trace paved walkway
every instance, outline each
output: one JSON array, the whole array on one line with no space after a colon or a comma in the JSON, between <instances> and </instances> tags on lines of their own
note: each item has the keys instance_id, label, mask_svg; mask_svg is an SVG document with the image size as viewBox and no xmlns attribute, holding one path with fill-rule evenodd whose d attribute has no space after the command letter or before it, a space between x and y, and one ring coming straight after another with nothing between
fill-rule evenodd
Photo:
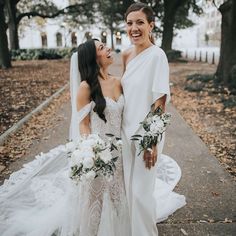
<instances>
[{"instance_id":1,"label":"paved walkway","mask_svg":"<svg viewBox=\"0 0 236 236\"><path fill-rule=\"evenodd\" d=\"M187 205L183 208L179 210L165 222L158 224L159 236L177 236L181 235L198 236L231 236L236 235L236 203L235 199L236 193L236 188L231 176L220 166L216 158L210 154L206 146L201 140L186 123L174 107L170 104L167 109L173 114L172 123L167 132L166 145L164 149L164 153L169 155L177 161L182 170L182 178L175 190L186 196L187 201ZM62 106L58 114L62 118L52 130L47 130L43 136L50 138L34 144L24 159L11 165L11 170L17 170L25 162L33 159L35 155L42 151L45 152L59 144L65 143L68 137L68 133L70 118L70 104L65 102ZM116 75L120 75L120 61L118 60L111 70Z\"/></svg>"}]
</instances>

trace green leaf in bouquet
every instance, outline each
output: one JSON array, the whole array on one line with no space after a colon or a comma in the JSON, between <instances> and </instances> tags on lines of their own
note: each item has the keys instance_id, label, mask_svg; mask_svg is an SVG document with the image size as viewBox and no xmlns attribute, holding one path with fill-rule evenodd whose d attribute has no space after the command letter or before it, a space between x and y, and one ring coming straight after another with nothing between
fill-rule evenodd
<instances>
[{"instance_id":1,"label":"green leaf in bouquet","mask_svg":"<svg viewBox=\"0 0 236 236\"><path fill-rule=\"evenodd\" d=\"M145 131L150 131L150 125L149 125L145 123L144 122L143 127Z\"/></svg>"},{"instance_id":2,"label":"green leaf in bouquet","mask_svg":"<svg viewBox=\"0 0 236 236\"><path fill-rule=\"evenodd\" d=\"M115 149L116 150L118 150L118 148L116 147L117 146L112 143L111 146L111 151Z\"/></svg>"},{"instance_id":3,"label":"green leaf in bouquet","mask_svg":"<svg viewBox=\"0 0 236 236\"><path fill-rule=\"evenodd\" d=\"M105 135L109 137L114 137L114 135L110 133L106 133Z\"/></svg>"},{"instance_id":4,"label":"green leaf in bouquet","mask_svg":"<svg viewBox=\"0 0 236 236\"><path fill-rule=\"evenodd\" d=\"M118 159L118 155L117 157L113 157L112 160L114 162L116 162Z\"/></svg>"},{"instance_id":5,"label":"green leaf in bouquet","mask_svg":"<svg viewBox=\"0 0 236 236\"><path fill-rule=\"evenodd\" d=\"M140 140L137 138L132 138L129 140L138 141Z\"/></svg>"},{"instance_id":6,"label":"green leaf in bouquet","mask_svg":"<svg viewBox=\"0 0 236 236\"><path fill-rule=\"evenodd\" d=\"M95 161L95 166L99 168L103 165L104 161L103 163L103 159L102 161L100 158Z\"/></svg>"},{"instance_id":7,"label":"green leaf in bouquet","mask_svg":"<svg viewBox=\"0 0 236 236\"><path fill-rule=\"evenodd\" d=\"M143 135L135 134L137 135L133 135L130 137L134 137L137 138L135 137L139 138L137 137L141 138L142 136Z\"/></svg>"}]
</instances>

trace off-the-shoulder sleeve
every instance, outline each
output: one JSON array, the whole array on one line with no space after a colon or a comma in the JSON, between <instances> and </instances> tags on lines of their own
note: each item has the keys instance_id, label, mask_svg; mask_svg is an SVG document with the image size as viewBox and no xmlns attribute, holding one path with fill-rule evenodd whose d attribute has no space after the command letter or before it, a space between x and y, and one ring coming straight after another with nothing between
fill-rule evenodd
<instances>
[{"instance_id":1,"label":"off-the-shoulder sleeve","mask_svg":"<svg viewBox=\"0 0 236 236\"><path fill-rule=\"evenodd\" d=\"M76 140L80 138L80 134L79 125L82 120L89 114L93 106L92 102L90 102L79 110L74 113L74 117L73 121L75 122L72 126L71 124L70 133L70 139L72 140Z\"/></svg>"},{"instance_id":2,"label":"off-the-shoulder sleeve","mask_svg":"<svg viewBox=\"0 0 236 236\"><path fill-rule=\"evenodd\" d=\"M87 104L79 110L77 114L78 116L78 124L89 114L93 107L93 103L91 102Z\"/></svg>"},{"instance_id":3,"label":"off-the-shoulder sleeve","mask_svg":"<svg viewBox=\"0 0 236 236\"><path fill-rule=\"evenodd\" d=\"M167 58L163 50L159 48L158 53L158 54L156 58L155 57L154 68L154 75L152 88L153 98L153 103L158 99L164 95L166 94L167 96L166 102L167 104L170 100L170 96L169 77L169 67Z\"/></svg>"}]
</instances>

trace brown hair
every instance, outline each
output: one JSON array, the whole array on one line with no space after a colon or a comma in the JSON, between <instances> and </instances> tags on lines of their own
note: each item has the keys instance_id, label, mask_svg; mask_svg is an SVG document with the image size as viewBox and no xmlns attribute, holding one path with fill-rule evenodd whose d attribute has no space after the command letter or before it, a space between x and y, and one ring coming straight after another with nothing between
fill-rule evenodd
<instances>
[{"instance_id":1,"label":"brown hair","mask_svg":"<svg viewBox=\"0 0 236 236\"><path fill-rule=\"evenodd\" d=\"M155 22L155 18L152 8L148 6L149 5L143 3L137 2L138 3L134 3L130 5L126 11L125 16L125 21L127 21L127 17L131 12L138 11L142 11L146 16L148 23ZM153 36L151 33L150 38L151 43L155 44L155 41Z\"/></svg>"}]
</instances>

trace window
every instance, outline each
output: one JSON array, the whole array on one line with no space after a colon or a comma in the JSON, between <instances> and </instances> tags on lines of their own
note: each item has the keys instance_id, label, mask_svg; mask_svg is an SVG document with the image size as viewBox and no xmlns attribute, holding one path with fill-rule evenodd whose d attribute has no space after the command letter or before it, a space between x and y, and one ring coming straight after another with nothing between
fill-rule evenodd
<instances>
[{"instance_id":1,"label":"window","mask_svg":"<svg viewBox=\"0 0 236 236\"><path fill-rule=\"evenodd\" d=\"M45 48L47 47L47 37L46 33L42 33L41 36L42 47Z\"/></svg>"},{"instance_id":2,"label":"window","mask_svg":"<svg viewBox=\"0 0 236 236\"><path fill-rule=\"evenodd\" d=\"M62 47L62 34L58 32L56 35L56 39L57 47Z\"/></svg>"},{"instance_id":3,"label":"window","mask_svg":"<svg viewBox=\"0 0 236 236\"><path fill-rule=\"evenodd\" d=\"M121 34L122 33L118 32L116 34L116 45L121 45Z\"/></svg>"},{"instance_id":4,"label":"window","mask_svg":"<svg viewBox=\"0 0 236 236\"><path fill-rule=\"evenodd\" d=\"M102 33L101 31L101 39L102 43L106 44L107 42L107 34L104 30Z\"/></svg>"},{"instance_id":5,"label":"window","mask_svg":"<svg viewBox=\"0 0 236 236\"><path fill-rule=\"evenodd\" d=\"M90 32L86 32L85 35L86 40L92 39L92 33Z\"/></svg>"},{"instance_id":6,"label":"window","mask_svg":"<svg viewBox=\"0 0 236 236\"><path fill-rule=\"evenodd\" d=\"M77 44L77 37L75 32L72 32L71 37L71 42L72 46L75 46L76 48Z\"/></svg>"}]
</instances>

